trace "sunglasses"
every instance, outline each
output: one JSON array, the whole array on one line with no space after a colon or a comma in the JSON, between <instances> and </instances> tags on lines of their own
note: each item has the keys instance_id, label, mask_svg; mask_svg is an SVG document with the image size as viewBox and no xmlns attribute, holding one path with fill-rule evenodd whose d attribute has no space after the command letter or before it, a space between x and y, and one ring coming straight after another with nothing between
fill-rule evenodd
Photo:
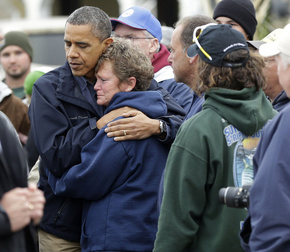
<instances>
[{"instance_id":1,"label":"sunglasses","mask_svg":"<svg viewBox=\"0 0 290 252\"><path fill-rule=\"evenodd\" d=\"M207 27L212 26L219 25L215 23L210 23L208 24L196 27L194 30L193 35L193 43L195 43L202 53L211 61L213 60L211 56L205 50L200 44L198 40L198 39L202 33ZM249 58L249 55L247 55L247 57L243 60L240 62L228 62L223 60L221 64L221 66L226 67L236 68L238 67L245 66L245 65Z\"/></svg>"},{"instance_id":2,"label":"sunglasses","mask_svg":"<svg viewBox=\"0 0 290 252\"><path fill-rule=\"evenodd\" d=\"M192 42L195 43L196 43L197 46L204 55L210 60L212 60L212 58L203 48L200 44L198 40L198 39L202 33L202 31L206 28L210 26L217 25L216 23L210 23L208 24L196 27L194 30L193 34L193 38Z\"/></svg>"}]
</instances>

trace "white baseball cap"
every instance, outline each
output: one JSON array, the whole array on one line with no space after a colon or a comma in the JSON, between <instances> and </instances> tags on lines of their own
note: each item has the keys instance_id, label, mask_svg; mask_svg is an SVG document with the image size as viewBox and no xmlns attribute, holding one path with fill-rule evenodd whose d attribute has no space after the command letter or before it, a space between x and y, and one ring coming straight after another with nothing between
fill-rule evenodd
<instances>
[{"instance_id":1,"label":"white baseball cap","mask_svg":"<svg viewBox=\"0 0 290 252\"><path fill-rule=\"evenodd\" d=\"M289 24L284 27L283 32L280 33L278 39L272 42L266 43L260 46L259 51L260 55L264 57L270 57L275 56L281 53L283 53L289 56L290 58L290 24Z\"/></svg>"},{"instance_id":2,"label":"white baseball cap","mask_svg":"<svg viewBox=\"0 0 290 252\"><path fill-rule=\"evenodd\" d=\"M279 36L283 33L284 29L280 28L278 28L274 30L261 40L257 40L247 41L248 44L256 49L258 49L260 48L262 44L273 42L277 40Z\"/></svg>"}]
</instances>

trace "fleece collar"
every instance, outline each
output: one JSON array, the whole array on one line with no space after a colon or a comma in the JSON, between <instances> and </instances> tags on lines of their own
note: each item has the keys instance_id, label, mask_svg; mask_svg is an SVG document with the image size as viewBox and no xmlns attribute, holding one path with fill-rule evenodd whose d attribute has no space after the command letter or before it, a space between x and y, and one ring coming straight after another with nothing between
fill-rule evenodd
<instances>
[{"instance_id":1,"label":"fleece collar","mask_svg":"<svg viewBox=\"0 0 290 252\"><path fill-rule=\"evenodd\" d=\"M2 102L4 98L12 94L12 90L4 83L0 81L0 102Z\"/></svg>"},{"instance_id":2,"label":"fleece collar","mask_svg":"<svg viewBox=\"0 0 290 252\"><path fill-rule=\"evenodd\" d=\"M170 53L166 47L162 44L160 44L160 51L152 56L154 57L153 58L151 62L152 62L152 66L154 67L154 73L158 72L161 69L166 66L170 66L169 62L167 60L170 54Z\"/></svg>"}]
</instances>

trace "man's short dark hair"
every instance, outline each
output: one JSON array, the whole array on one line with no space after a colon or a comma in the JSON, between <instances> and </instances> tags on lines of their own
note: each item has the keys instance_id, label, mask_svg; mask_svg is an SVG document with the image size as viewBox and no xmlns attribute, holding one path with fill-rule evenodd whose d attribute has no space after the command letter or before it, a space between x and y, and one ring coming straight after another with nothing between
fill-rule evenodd
<instances>
[{"instance_id":1,"label":"man's short dark hair","mask_svg":"<svg viewBox=\"0 0 290 252\"><path fill-rule=\"evenodd\" d=\"M112 28L110 19L108 15L102 10L97 7L91 6L83 6L83 7L76 9L68 18L66 23L68 23L74 25L91 25L93 35L98 38L101 42L110 37L111 35Z\"/></svg>"}]
</instances>

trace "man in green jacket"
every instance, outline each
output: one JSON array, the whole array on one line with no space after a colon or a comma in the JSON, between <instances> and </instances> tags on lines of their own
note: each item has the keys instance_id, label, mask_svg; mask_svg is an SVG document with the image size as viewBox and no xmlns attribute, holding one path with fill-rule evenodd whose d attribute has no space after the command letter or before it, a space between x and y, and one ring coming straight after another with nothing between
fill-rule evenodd
<instances>
[{"instance_id":1,"label":"man in green jacket","mask_svg":"<svg viewBox=\"0 0 290 252\"><path fill-rule=\"evenodd\" d=\"M219 203L219 190L224 187L233 186L240 187L251 183L253 178L252 163L252 158L264 126L276 113L262 91L265 82L262 73L263 61L259 56L251 55L245 39L241 33L233 29L228 25L212 25L197 27L194 33L194 44L190 46L187 53L191 57L198 57L198 70L199 80L194 89L198 94L205 93L205 100L202 111L186 121L181 127L171 148L166 166L164 180L164 192L159 221L157 236L153 252L192 252L236 252L243 251L240 245L238 234L241 226L247 214L247 210L228 207ZM200 36L195 36L200 32Z\"/></svg>"}]
</instances>

